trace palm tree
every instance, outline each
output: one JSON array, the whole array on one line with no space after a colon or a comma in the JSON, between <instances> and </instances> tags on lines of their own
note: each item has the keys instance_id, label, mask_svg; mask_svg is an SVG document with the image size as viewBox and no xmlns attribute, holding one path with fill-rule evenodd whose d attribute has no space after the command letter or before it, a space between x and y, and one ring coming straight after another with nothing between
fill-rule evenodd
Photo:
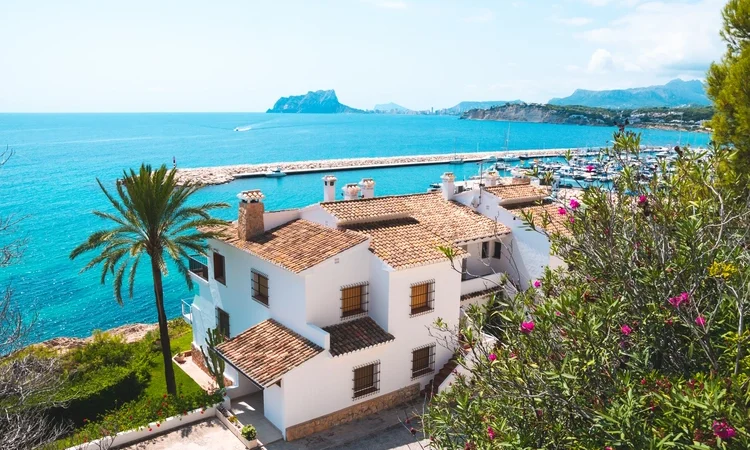
<instances>
[{"instance_id":1,"label":"palm tree","mask_svg":"<svg viewBox=\"0 0 750 450\"><path fill-rule=\"evenodd\" d=\"M74 259L84 253L95 250L101 251L81 271L86 271L101 263L102 268L101 281L103 285L108 273L114 275L114 295L117 302L122 305L122 287L127 270L129 298L132 298L136 271L142 256L147 255L150 259L167 389L169 394L176 394L176 390L163 293L162 276L167 274L167 263L165 256L172 260L184 277L189 289L192 289L192 281L185 263L188 253L206 254L206 238L216 237L217 233L212 231L199 231L197 227L210 227L227 223L209 216L209 210L226 207L226 203L208 203L198 206L187 206L187 201L201 186L189 184L179 186L176 180L176 169L168 170L164 164L154 172L149 164L141 166L139 171L124 171L122 180L117 183L117 197L113 196L97 177L97 182L114 209L115 213L92 211L95 215L110 222L111 228L95 232L71 252L70 258Z\"/></svg>"}]
</instances>

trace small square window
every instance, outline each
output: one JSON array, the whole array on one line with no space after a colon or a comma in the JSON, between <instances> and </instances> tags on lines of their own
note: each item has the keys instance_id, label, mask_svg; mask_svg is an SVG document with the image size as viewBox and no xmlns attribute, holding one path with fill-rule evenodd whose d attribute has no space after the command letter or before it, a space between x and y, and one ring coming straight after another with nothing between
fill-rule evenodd
<instances>
[{"instance_id":1,"label":"small square window","mask_svg":"<svg viewBox=\"0 0 750 450\"><path fill-rule=\"evenodd\" d=\"M268 277L255 271L251 271L252 277L252 298L264 305L269 306L269 301Z\"/></svg>"},{"instance_id":2,"label":"small square window","mask_svg":"<svg viewBox=\"0 0 750 450\"><path fill-rule=\"evenodd\" d=\"M361 284L346 286L341 288L341 318L349 318L364 315L367 313L368 297L368 283L363 283Z\"/></svg>"},{"instance_id":3,"label":"small square window","mask_svg":"<svg viewBox=\"0 0 750 450\"><path fill-rule=\"evenodd\" d=\"M379 384L380 362L379 361L369 364L353 368L353 398L356 399L379 392Z\"/></svg>"},{"instance_id":4,"label":"small square window","mask_svg":"<svg viewBox=\"0 0 750 450\"><path fill-rule=\"evenodd\" d=\"M219 282L226 285L225 264L225 257L217 252L213 252L213 271L214 279Z\"/></svg>"},{"instance_id":5,"label":"small square window","mask_svg":"<svg viewBox=\"0 0 750 450\"><path fill-rule=\"evenodd\" d=\"M434 280L416 284L411 286L411 314L412 316L432 311L434 307Z\"/></svg>"},{"instance_id":6,"label":"small square window","mask_svg":"<svg viewBox=\"0 0 750 450\"><path fill-rule=\"evenodd\" d=\"M434 371L435 349L435 344L431 344L426 346L418 348L412 351L412 379L414 379L433 372Z\"/></svg>"}]
</instances>

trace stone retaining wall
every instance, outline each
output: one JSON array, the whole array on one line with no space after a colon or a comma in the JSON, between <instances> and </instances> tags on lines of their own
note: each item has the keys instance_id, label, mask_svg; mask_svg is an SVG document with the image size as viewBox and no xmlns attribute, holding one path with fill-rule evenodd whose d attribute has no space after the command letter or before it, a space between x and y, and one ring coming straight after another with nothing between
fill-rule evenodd
<instances>
[{"instance_id":1,"label":"stone retaining wall","mask_svg":"<svg viewBox=\"0 0 750 450\"><path fill-rule=\"evenodd\" d=\"M305 437L310 435L369 415L411 400L419 395L420 387L419 382L405 388L358 403L350 407L286 428L286 440L291 441Z\"/></svg>"}]
</instances>

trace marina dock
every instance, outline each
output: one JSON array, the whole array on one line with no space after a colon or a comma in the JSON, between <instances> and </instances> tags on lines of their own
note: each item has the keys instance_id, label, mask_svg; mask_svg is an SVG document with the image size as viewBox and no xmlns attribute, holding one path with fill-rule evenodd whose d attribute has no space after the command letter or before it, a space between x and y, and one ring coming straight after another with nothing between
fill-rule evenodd
<instances>
[{"instance_id":1,"label":"marina dock","mask_svg":"<svg viewBox=\"0 0 750 450\"><path fill-rule=\"evenodd\" d=\"M545 150L494 151L450 154L413 155L406 156L355 158L308 161L280 162L246 165L240 165L178 169L177 174L178 182L183 184L188 182L206 185L224 184L240 178L264 177L270 170L278 168L287 175L334 171L359 170L363 169L445 164L451 164L455 159L460 159L465 163L474 163L491 158L504 159L557 157L563 155L569 149L547 149ZM580 149L571 151L574 156L588 152L588 150Z\"/></svg>"}]
</instances>

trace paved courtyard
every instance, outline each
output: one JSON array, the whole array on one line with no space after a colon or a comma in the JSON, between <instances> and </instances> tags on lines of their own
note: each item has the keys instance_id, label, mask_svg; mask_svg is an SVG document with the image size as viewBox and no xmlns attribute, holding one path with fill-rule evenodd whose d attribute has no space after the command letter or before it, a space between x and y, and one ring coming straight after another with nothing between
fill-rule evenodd
<instances>
[{"instance_id":1,"label":"paved courtyard","mask_svg":"<svg viewBox=\"0 0 750 450\"><path fill-rule=\"evenodd\" d=\"M146 441L122 448L126 450L240 450L246 449L240 442L216 417L209 420L190 425Z\"/></svg>"}]
</instances>

